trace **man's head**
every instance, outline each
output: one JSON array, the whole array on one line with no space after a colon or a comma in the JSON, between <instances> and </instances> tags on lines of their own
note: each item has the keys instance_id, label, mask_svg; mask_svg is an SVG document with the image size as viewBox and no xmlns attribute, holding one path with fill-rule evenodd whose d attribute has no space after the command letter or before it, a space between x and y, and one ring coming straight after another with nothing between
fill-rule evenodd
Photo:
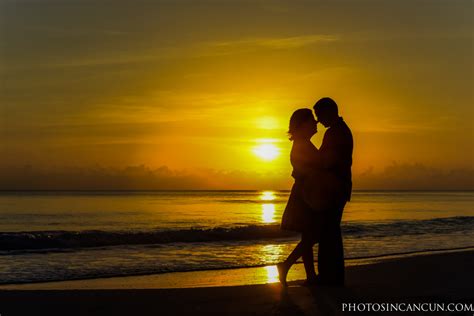
<instances>
[{"instance_id":1,"label":"man's head","mask_svg":"<svg viewBox=\"0 0 474 316\"><path fill-rule=\"evenodd\" d=\"M315 113L318 121L326 127L330 127L336 122L339 117L338 111L338 107L335 101L329 97L325 97L317 101L313 108L314 108Z\"/></svg>"}]
</instances>

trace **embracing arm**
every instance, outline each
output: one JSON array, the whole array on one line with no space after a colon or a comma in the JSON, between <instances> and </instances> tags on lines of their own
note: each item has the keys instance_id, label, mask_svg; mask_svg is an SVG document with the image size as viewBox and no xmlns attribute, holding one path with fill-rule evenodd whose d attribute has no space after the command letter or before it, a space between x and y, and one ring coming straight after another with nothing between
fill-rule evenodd
<instances>
[{"instance_id":1,"label":"embracing arm","mask_svg":"<svg viewBox=\"0 0 474 316\"><path fill-rule=\"evenodd\" d=\"M319 151L314 145L309 142L305 143L294 143L291 155L291 162L294 169L292 174L294 178L303 177L307 175L313 171L316 167L316 161L318 161Z\"/></svg>"}]
</instances>

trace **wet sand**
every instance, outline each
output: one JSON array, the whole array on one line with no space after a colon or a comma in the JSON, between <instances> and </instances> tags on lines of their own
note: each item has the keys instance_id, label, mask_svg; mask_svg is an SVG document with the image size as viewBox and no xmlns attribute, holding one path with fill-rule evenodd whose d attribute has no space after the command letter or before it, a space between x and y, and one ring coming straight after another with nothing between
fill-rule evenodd
<instances>
[{"instance_id":1,"label":"wet sand","mask_svg":"<svg viewBox=\"0 0 474 316\"><path fill-rule=\"evenodd\" d=\"M153 284L153 276L59 282L49 283L0 287L0 312L1 316L18 315L348 315L352 313L342 311L342 303L372 302L389 303L458 302L474 304L474 250L447 253L442 253L390 259L378 263L355 265L347 268L347 284L345 288L327 287L319 287L307 288L300 285L301 281L292 281L287 289L283 289L278 283L255 285L227 286L236 283L226 282L231 274L236 279L248 278L254 271L246 269L218 271L221 286L190 288L145 288L144 284ZM273 274L270 268L260 268L266 270L270 281ZM424 313L405 313L399 315L421 315ZM450 315L450 312L432 313L439 315ZM471 316L473 312L457 313ZM353 315L365 315L365 313L357 312ZM397 313L379 313L386 315L392 315ZM75 287L69 282L77 282ZM298 271L293 278L298 278Z\"/></svg>"}]
</instances>

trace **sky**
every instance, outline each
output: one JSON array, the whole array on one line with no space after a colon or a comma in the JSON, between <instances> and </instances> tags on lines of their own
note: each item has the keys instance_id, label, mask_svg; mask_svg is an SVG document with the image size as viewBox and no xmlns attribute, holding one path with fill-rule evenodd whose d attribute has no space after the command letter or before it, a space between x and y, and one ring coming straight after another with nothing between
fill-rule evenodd
<instances>
[{"instance_id":1,"label":"sky","mask_svg":"<svg viewBox=\"0 0 474 316\"><path fill-rule=\"evenodd\" d=\"M189 1L152 1L0 0L0 189L288 189L291 184L289 156L291 145L286 134L291 113L298 108L311 107L321 97L330 96L338 103L341 115L352 130L355 142L353 172L355 189L474 189L473 68L473 1L380 0L376 1ZM321 125L313 141L318 147L321 143L325 129Z\"/></svg>"}]
</instances>

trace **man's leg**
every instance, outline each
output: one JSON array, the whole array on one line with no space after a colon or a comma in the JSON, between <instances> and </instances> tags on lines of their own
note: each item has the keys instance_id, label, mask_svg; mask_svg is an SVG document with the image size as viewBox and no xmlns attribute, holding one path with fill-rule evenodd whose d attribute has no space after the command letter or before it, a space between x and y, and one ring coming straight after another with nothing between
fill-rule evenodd
<instances>
[{"instance_id":1,"label":"man's leg","mask_svg":"<svg viewBox=\"0 0 474 316\"><path fill-rule=\"evenodd\" d=\"M334 248L330 251L333 265L331 270L330 279L335 283L339 285L344 285L345 275L344 253L342 236L341 232L340 223L334 228L334 234L331 239Z\"/></svg>"},{"instance_id":2,"label":"man's leg","mask_svg":"<svg viewBox=\"0 0 474 316\"><path fill-rule=\"evenodd\" d=\"M331 263L328 261L330 258L330 254L329 254L331 246L330 244L329 227L329 226L326 220L324 227L322 231L318 248L318 263L317 261L319 278L322 280L326 278L326 277L330 275L330 267Z\"/></svg>"},{"instance_id":3,"label":"man's leg","mask_svg":"<svg viewBox=\"0 0 474 316\"><path fill-rule=\"evenodd\" d=\"M341 219L344 205L328 212L329 215L326 220L322 233L318 251L318 270L321 282L329 284L340 285L344 285L344 257L342 236L340 226Z\"/></svg>"}]
</instances>

